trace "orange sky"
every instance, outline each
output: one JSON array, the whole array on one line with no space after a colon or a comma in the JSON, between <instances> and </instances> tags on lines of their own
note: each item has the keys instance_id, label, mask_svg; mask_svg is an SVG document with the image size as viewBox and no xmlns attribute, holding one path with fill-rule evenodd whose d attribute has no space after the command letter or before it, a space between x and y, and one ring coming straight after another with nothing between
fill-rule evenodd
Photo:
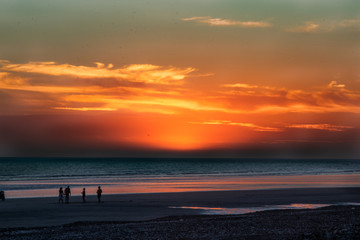
<instances>
[{"instance_id":1,"label":"orange sky","mask_svg":"<svg viewBox=\"0 0 360 240\"><path fill-rule=\"evenodd\" d=\"M88 3L82 8L74 3L53 3L46 5L39 0L29 9L25 0L4 4L0 27L6 35L0 43L0 156L31 156L35 155L76 156L153 156L185 154L203 156L229 156L233 157L274 156L359 157L360 134L360 86L359 55L360 13L352 8L354 1L310 3L295 1L291 4L279 0L268 2L259 0L251 2L213 1L204 7L197 1L171 4L158 0L152 5L142 5L127 1L120 2ZM62 19L65 9L69 9L66 19ZM159 10L153 6L163 6ZM89 17L88 12L96 12Z\"/></svg>"}]
</instances>

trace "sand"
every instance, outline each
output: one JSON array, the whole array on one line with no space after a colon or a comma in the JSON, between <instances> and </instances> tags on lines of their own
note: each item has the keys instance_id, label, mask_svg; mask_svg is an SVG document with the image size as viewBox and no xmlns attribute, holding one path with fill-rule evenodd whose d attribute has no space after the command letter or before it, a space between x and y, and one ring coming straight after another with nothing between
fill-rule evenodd
<instances>
[{"instance_id":1,"label":"sand","mask_svg":"<svg viewBox=\"0 0 360 240\"><path fill-rule=\"evenodd\" d=\"M244 208L259 207L269 205L283 205L295 203L320 204L335 204L347 202L360 202L360 188L310 188L307 189L252 190L236 191L200 192L168 193L103 195L103 203L97 203L96 196L89 196L86 203L82 203L80 196L71 197L70 204L59 204L56 197L48 198L8 199L0 204L1 217L0 220L0 228L35 227L51 226L71 223L81 221L139 221L150 220L163 217L172 216L199 215L203 210L195 209L168 208L185 206L196 207L239 208Z\"/></svg>"},{"instance_id":2,"label":"sand","mask_svg":"<svg viewBox=\"0 0 360 240\"><path fill-rule=\"evenodd\" d=\"M331 240L335 239L342 240L358 240L360 235L360 206L332 206L313 210L279 210L265 211L242 215L210 216L199 215L193 216L189 216L169 217L146 221L126 222L80 222L58 226L49 227L33 228L0 229L0 239L17 240L28 240L39 239L50 240L81 239L129 239L138 240L142 239L151 240L184 239L182 240L201 239L215 240L222 239L232 239L290 240Z\"/></svg>"},{"instance_id":3,"label":"sand","mask_svg":"<svg viewBox=\"0 0 360 240\"><path fill-rule=\"evenodd\" d=\"M357 240L360 235L360 205L339 205L339 203L360 202L360 188L309 188L302 189L256 190L203 192L165 193L104 195L102 203L98 203L95 196L88 197L86 203L82 203L80 196L71 197L71 204L58 204L57 197L49 198L36 198L8 199L4 202L0 202L0 239L18 240L33 239L176 239L274 239L278 240L293 239L312 239L323 240L336 239ZM271 210L239 215L203 215L203 210L179 208L183 206L194 207L233 208L249 208L273 205L286 205L295 203L312 204L338 204L316 209L286 210Z\"/></svg>"}]
</instances>

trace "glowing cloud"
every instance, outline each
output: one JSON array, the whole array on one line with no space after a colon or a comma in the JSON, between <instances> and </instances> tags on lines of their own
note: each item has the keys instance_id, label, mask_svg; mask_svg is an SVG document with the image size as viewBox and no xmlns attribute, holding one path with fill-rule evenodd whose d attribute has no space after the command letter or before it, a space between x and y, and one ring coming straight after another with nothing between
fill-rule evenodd
<instances>
[{"instance_id":1,"label":"glowing cloud","mask_svg":"<svg viewBox=\"0 0 360 240\"><path fill-rule=\"evenodd\" d=\"M339 84L335 81L331 81L327 86L323 86L321 90L314 91L296 90L265 86L252 85L244 83L228 84L221 86L232 89L218 92L224 95L222 98L226 103L227 106L237 107L238 110L246 108L248 113L275 113L298 112L324 113L331 112L345 112L360 113L360 108L359 104L360 98L360 92L346 89L344 84ZM246 105L242 103L246 101Z\"/></svg>"},{"instance_id":2,"label":"glowing cloud","mask_svg":"<svg viewBox=\"0 0 360 240\"><path fill-rule=\"evenodd\" d=\"M337 82L335 81L331 81L328 86L328 87L333 88L345 88L345 85L343 84L337 84Z\"/></svg>"},{"instance_id":3,"label":"glowing cloud","mask_svg":"<svg viewBox=\"0 0 360 240\"><path fill-rule=\"evenodd\" d=\"M149 64L137 64L129 65L119 69L113 69L112 65L106 65L98 62L96 67L77 66L52 62L33 62L22 64L13 64L8 61L0 61L0 90L6 91L7 96L16 94L17 98L22 96L26 102L31 102L30 96L18 95L21 92L31 92L32 97L46 94L52 104L49 110L96 111L115 111L123 109L138 112L154 112L168 114L180 114L185 111L210 112L216 112L230 114L280 114L292 112L303 113L319 113L342 112L360 113L360 92L347 90L344 84L339 84L334 80L320 90L314 91L297 90L244 83L221 84L216 91L192 89L190 85L178 86L186 76L192 72L195 68L187 68L165 67ZM220 122L224 125L242 126L252 128L258 131L278 131L278 129L238 122ZM44 110L40 102L34 101L40 109ZM212 125L218 123L213 121Z\"/></svg>"},{"instance_id":4,"label":"glowing cloud","mask_svg":"<svg viewBox=\"0 0 360 240\"><path fill-rule=\"evenodd\" d=\"M213 26L238 26L248 28L260 28L271 27L271 24L267 22L261 21L237 21L226 19L207 17L192 17L188 18L184 18L181 20L186 21L193 21L201 23L204 23Z\"/></svg>"},{"instance_id":5,"label":"glowing cloud","mask_svg":"<svg viewBox=\"0 0 360 240\"><path fill-rule=\"evenodd\" d=\"M78 108L62 107L55 107L52 109L66 110L83 111L115 111L118 109L110 108L101 108L89 107L91 108L85 107Z\"/></svg>"},{"instance_id":6,"label":"glowing cloud","mask_svg":"<svg viewBox=\"0 0 360 240\"><path fill-rule=\"evenodd\" d=\"M258 88L258 86L254 85L245 84L241 83L237 83L233 84L227 84L223 85L224 87L239 88Z\"/></svg>"},{"instance_id":7,"label":"glowing cloud","mask_svg":"<svg viewBox=\"0 0 360 240\"><path fill-rule=\"evenodd\" d=\"M195 124L214 125L221 125L236 126L250 128L255 131L259 131L266 132L264 131L275 132L282 131L281 129L272 127L267 127L261 126L251 123L246 123L234 122L226 120L210 120L212 121L198 122L190 122L191 124Z\"/></svg>"},{"instance_id":8,"label":"glowing cloud","mask_svg":"<svg viewBox=\"0 0 360 240\"><path fill-rule=\"evenodd\" d=\"M332 131L336 131L338 132L343 131L350 128L352 128L354 127L346 126L333 125L327 124L297 124L293 125L287 126L287 128L293 128L310 129L321 130Z\"/></svg>"},{"instance_id":9,"label":"glowing cloud","mask_svg":"<svg viewBox=\"0 0 360 240\"><path fill-rule=\"evenodd\" d=\"M210 111L232 113L236 113L236 111L230 109L215 107L210 105L206 105L200 104L195 101L182 99L166 98L156 98L148 96L141 97L131 96L125 99L119 99L115 96L95 95L70 95L63 98L63 103L82 103L86 104L93 103L104 105L103 109L106 111L110 111L122 109L130 109L136 112L153 112L162 113L169 114L167 113L173 114L176 110L183 109L198 111ZM92 110L92 108L56 107L53 109L63 109L84 111L84 110ZM168 108L174 109L173 111L165 110ZM101 110L101 108L96 108L93 110Z\"/></svg>"},{"instance_id":10,"label":"glowing cloud","mask_svg":"<svg viewBox=\"0 0 360 240\"><path fill-rule=\"evenodd\" d=\"M95 61L96 67L78 66L67 64L58 64L54 62L31 62L23 64L14 64L4 60L0 60L0 70L11 72L18 72L40 74L55 76L71 76L79 78L115 78L121 80L125 79L125 80L133 82L140 82L154 84L181 84L181 81L189 74L196 70L193 68L184 68L184 69L172 67L165 67L148 64L141 64L129 65L122 68L112 69L114 64L109 64L106 68L104 63L96 62Z\"/></svg>"}]
</instances>

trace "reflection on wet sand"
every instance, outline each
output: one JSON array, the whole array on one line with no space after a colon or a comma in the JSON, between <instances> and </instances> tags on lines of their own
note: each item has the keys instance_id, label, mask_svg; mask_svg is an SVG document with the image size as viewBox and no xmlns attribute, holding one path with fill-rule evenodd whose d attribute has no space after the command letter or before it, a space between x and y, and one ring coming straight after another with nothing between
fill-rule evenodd
<instances>
[{"instance_id":1,"label":"reflection on wet sand","mask_svg":"<svg viewBox=\"0 0 360 240\"><path fill-rule=\"evenodd\" d=\"M173 206L168 208L176 208L187 209L202 210L201 214L212 215L217 215L238 214L243 214L261 211L272 210L298 209L312 209L324 207L332 205L333 204L311 204L297 203L293 203L295 204L283 205L276 205L260 207L240 208L231 208L209 207L205 207L185 206L175 207ZM360 203L342 203L339 205L360 205Z\"/></svg>"}]
</instances>

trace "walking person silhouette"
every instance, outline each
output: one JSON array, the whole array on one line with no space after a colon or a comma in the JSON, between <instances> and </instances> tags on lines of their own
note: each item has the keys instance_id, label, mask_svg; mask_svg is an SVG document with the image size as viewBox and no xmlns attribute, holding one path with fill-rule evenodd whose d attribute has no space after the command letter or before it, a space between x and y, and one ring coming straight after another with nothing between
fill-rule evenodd
<instances>
[{"instance_id":1,"label":"walking person silhouette","mask_svg":"<svg viewBox=\"0 0 360 240\"><path fill-rule=\"evenodd\" d=\"M59 192L59 199L58 200L60 204L60 202L63 203L63 192L64 194L62 187L60 187Z\"/></svg>"}]
</instances>

